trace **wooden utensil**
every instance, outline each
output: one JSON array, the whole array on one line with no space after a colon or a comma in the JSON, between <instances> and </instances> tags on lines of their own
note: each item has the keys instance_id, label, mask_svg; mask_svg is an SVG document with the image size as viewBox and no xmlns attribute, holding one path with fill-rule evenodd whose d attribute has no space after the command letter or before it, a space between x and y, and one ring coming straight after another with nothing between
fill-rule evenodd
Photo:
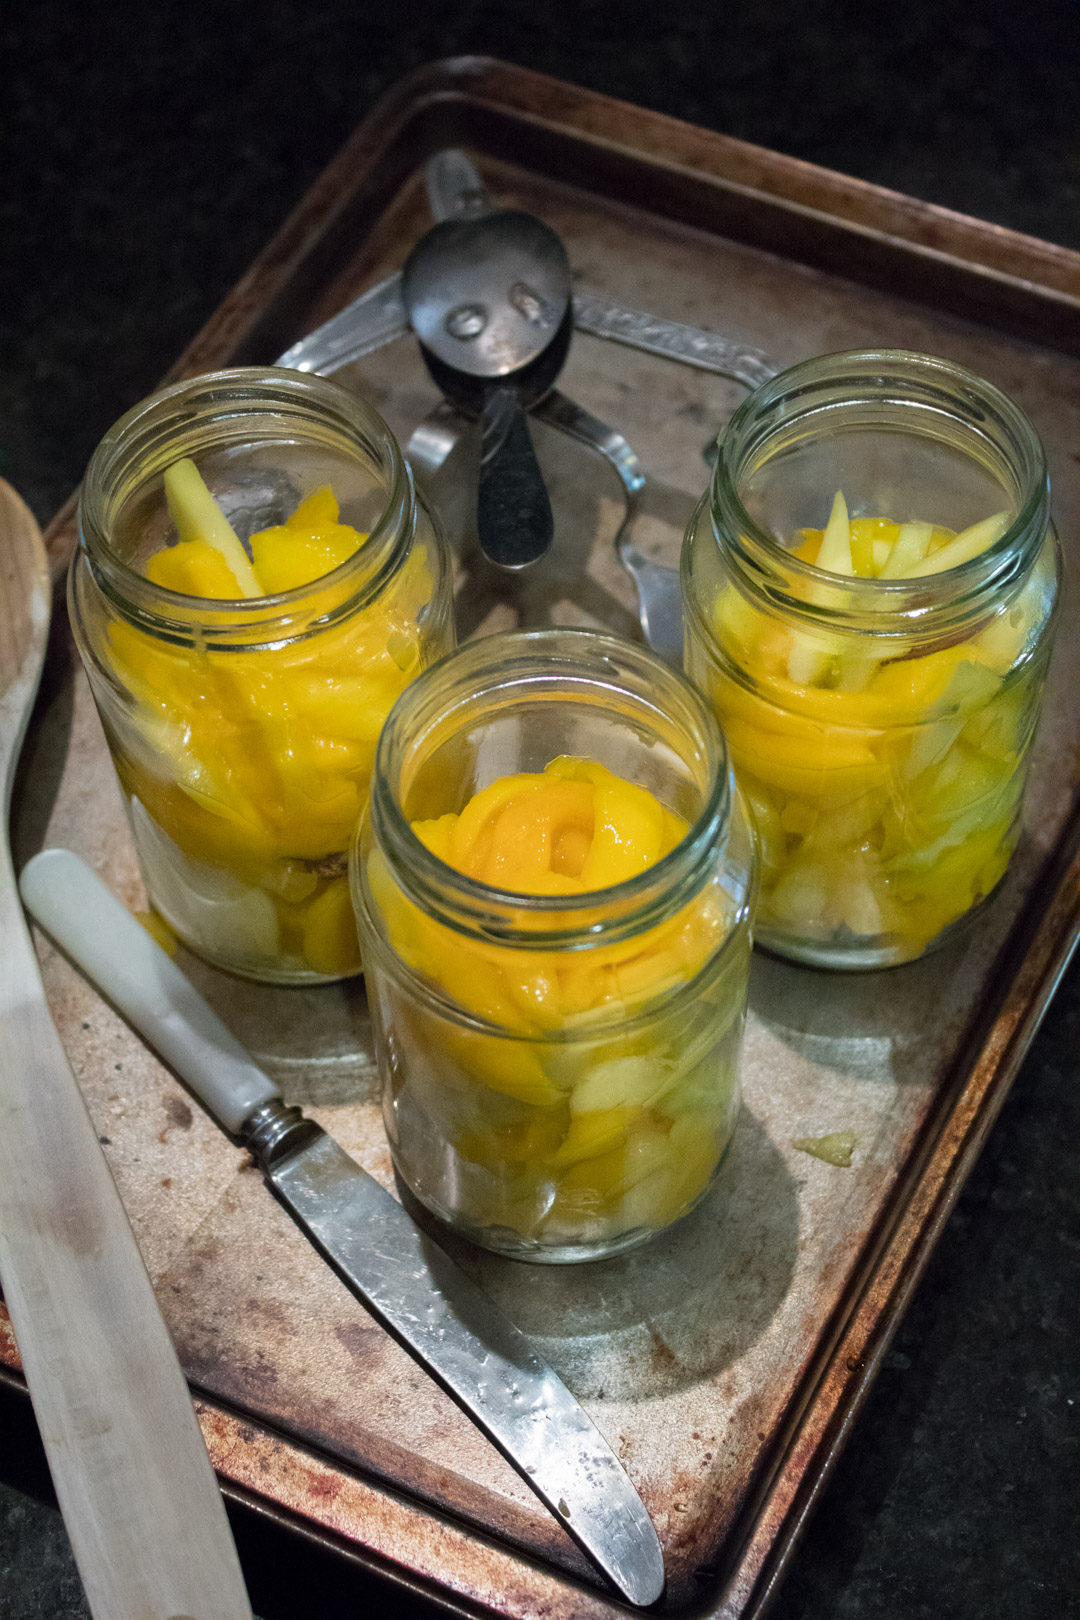
<instances>
[{"instance_id":1,"label":"wooden utensil","mask_svg":"<svg viewBox=\"0 0 1080 1620\"><path fill-rule=\"evenodd\" d=\"M179 1364L98 1139L50 1016L18 895L6 833L13 775L43 663L50 613L50 584L45 552L34 517L11 488L0 479L0 1101L0 1277L62 1513L94 1620L251 1620L251 1612L221 1499Z\"/></svg>"}]
</instances>

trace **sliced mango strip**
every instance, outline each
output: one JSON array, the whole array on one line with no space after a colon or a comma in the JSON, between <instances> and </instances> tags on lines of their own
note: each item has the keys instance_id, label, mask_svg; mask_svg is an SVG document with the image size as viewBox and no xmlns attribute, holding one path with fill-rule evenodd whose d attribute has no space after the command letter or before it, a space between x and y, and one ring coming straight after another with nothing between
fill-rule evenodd
<instances>
[{"instance_id":1,"label":"sliced mango strip","mask_svg":"<svg viewBox=\"0 0 1080 1620\"><path fill-rule=\"evenodd\" d=\"M997 542L1005 533L1009 525L1009 514L1002 511L967 528L946 544L904 569L901 577L919 577L939 573L968 562Z\"/></svg>"},{"instance_id":2,"label":"sliced mango strip","mask_svg":"<svg viewBox=\"0 0 1080 1620\"><path fill-rule=\"evenodd\" d=\"M163 475L167 507L178 532L180 542L200 542L218 551L244 597L254 598L264 594L241 542L207 487L191 458L184 458L170 466Z\"/></svg>"},{"instance_id":3,"label":"sliced mango strip","mask_svg":"<svg viewBox=\"0 0 1080 1620\"><path fill-rule=\"evenodd\" d=\"M824 532L821 545L816 560L816 566L837 574L851 575L854 571L851 552L849 513L842 492L836 491L829 519Z\"/></svg>"},{"instance_id":4,"label":"sliced mango strip","mask_svg":"<svg viewBox=\"0 0 1080 1620\"><path fill-rule=\"evenodd\" d=\"M894 542L890 547L884 563L877 571L881 578L898 578L915 571L917 565L921 563L929 550L934 531L932 524L919 522L908 522L901 527Z\"/></svg>"}]
</instances>

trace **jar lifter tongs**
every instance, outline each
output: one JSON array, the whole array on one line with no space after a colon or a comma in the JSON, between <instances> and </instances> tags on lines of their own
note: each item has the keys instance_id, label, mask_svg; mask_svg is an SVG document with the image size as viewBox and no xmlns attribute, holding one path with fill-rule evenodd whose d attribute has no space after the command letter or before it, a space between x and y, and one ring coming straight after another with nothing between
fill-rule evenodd
<instances>
[{"instance_id":1,"label":"jar lifter tongs","mask_svg":"<svg viewBox=\"0 0 1080 1620\"><path fill-rule=\"evenodd\" d=\"M626 507L615 538L616 552L637 589L640 624L647 644L677 665L682 657L682 619L678 571L648 557L631 535L648 475L626 438L553 387L530 407L530 415L581 443L607 461L619 479ZM753 389L778 369L763 352L709 331L633 309L575 283L572 295L572 322L576 330L726 377ZM281 367L327 376L411 331L399 272L394 272L361 294L335 316L286 350L275 363ZM432 156L424 167L429 203L435 221L477 218L493 210L479 175L463 151L449 148ZM406 457L417 471L430 475L441 469L468 424L465 415L442 403L415 429L406 448Z\"/></svg>"}]
</instances>

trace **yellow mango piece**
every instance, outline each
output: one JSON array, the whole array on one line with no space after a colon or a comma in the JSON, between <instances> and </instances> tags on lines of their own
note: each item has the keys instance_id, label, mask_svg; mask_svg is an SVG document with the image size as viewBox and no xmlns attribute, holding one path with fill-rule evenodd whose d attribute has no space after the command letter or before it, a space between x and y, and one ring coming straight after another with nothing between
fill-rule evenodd
<instances>
[{"instance_id":1,"label":"yellow mango piece","mask_svg":"<svg viewBox=\"0 0 1080 1620\"><path fill-rule=\"evenodd\" d=\"M874 577L878 572L875 559L875 540L880 538L881 523L863 518L851 520L849 534L851 558L854 572L858 577Z\"/></svg>"},{"instance_id":2,"label":"yellow mango piece","mask_svg":"<svg viewBox=\"0 0 1080 1620\"><path fill-rule=\"evenodd\" d=\"M849 575L854 572L851 548L850 527L848 509L842 492L836 491L830 515L815 562L816 566L829 572Z\"/></svg>"},{"instance_id":3,"label":"yellow mango piece","mask_svg":"<svg viewBox=\"0 0 1080 1620\"><path fill-rule=\"evenodd\" d=\"M145 576L155 585L192 597L236 600L245 594L222 552L202 539L189 539L161 549L150 558L145 569Z\"/></svg>"},{"instance_id":4,"label":"yellow mango piece","mask_svg":"<svg viewBox=\"0 0 1080 1620\"><path fill-rule=\"evenodd\" d=\"M795 1149L838 1167L850 1167L856 1140L854 1133L849 1130L839 1130L816 1138L804 1137L792 1139L792 1145Z\"/></svg>"},{"instance_id":5,"label":"yellow mango piece","mask_svg":"<svg viewBox=\"0 0 1080 1620\"><path fill-rule=\"evenodd\" d=\"M338 525L315 534L299 533L290 523L254 533L250 540L254 568L264 594L273 595L306 585L333 571L353 555L366 538L350 527Z\"/></svg>"},{"instance_id":6,"label":"yellow mango piece","mask_svg":"<svg viewBox=\"0 0 1080 1620\"><path fill-rule=\"evenodd\" d=\"M450 998L467 1011L488 1022L513 1030L531 1030L534 1026L532 1020L523 1012L505 973L501 971L496 952L463 950L460 937L438 924L425 922L421 929L421 944L416 964L427 977L442 987Z\"/></svg>"},{"instance_id":7,"label":"yellow mango piece","mask_svg":"<svg viewBox=\"0 0 1080 1620\"><path fill-rule=\"evenodd\" d=\"M593 840L580 874L585 889L602 889L637 875L659 860L667 832L664 809L652 794L645 789L624 781L605 771L595 782Z\"/></svg>"},{"instance_id":8,"label":"yellow mango piece","mask_svg":"<svg viewBox=\"0 0 1080 1620\"><path fill-rule=\"evenodd\" d=\"M567 838L572 837L580 850L593 839L594 794L587 783L540 781L520 792L491 818L473 846L466 869L471 875L503 888L523 892L552 892L541 881L555 875L565 879L582 878L577 890L587 887L583 871L558 871L554 861L565 863L571 857ZM573 892L573 885L568 885L565 892Z\"/></svg>"},{"instance_id":9,"label":"yellow mango piece","mask_svg":"<svg viewBox=\"0 0 1080 1620\"><path fill-rule=\"evenodd\" d=\"M825 531L818 529L805 529L797 532L800 537L798 544L791 547L791 554L803 561L814 564L819 554L823 537Z\"/></svg>"},{"instance_id":10,"label":"yellow mango piece","mask_svg":"<svg viewBox=\"0 0 1080 1620\"><path fill-rule=\"evenodd\" d=\"M371 607L308 638L274 647L217 649L212 638L176 648L119 619L108 626L110 663L133 697L124 758L116 758L122 782L188 858L239 876L280 911L281 928L289 934L288 966L334 973L357 970L358 960L344 888L334 891L310 868L298 877L297 866L343 855L367 793L378 734L391 705L420 662L416 614L430 595L432 579L425 557L411 556L387 594ZM246 555L193 465L175 464L165 479L180 540L148 559L146 576L170 590L225 601L245 594L228 558ZM287 587L335 567L367 537L338 522L338 503L328 486L308 497L281 526L263 533L264 562L277 547L289 572L255 584L254 593Z\"/></svg>"},{"instance_id":11,"label":"yellow mango piece","mask_svg":"<svg viewBox=\"0 0 1080 1620\"><path fill-rule=\"evenodd\" d=\"M606 1151L574 1163L564 1168L559 1177L550 1217L576 1222L581 1216L611 1214L626 1185L628 1144L619 1142Z\"/></svg>"},{"instance_id":12,"label":"yellow mango piece","mask_svg":"<svg viewBox=\"0 0 1080 1620\"><path fill-rule=\"evenodd\" d=\"M519 961L515 972L508 968L503 977L508 994L525 1019L540 1029L556 1029L563 1023L561 990L556 957L553 953L537 952L524 961Z\"/></svg>"},{"instance_id":13,"label":"yellow mango piece","mask_svg":"<svg viewBox=\"0 0 1080 1620\"><path fill-rule=\"evenodd\" d=\"M483 1033L448 1029L439 1038L445 1042L449 1056L479 1085L536 1109L547 1110L565 1102L566 1092L546 1072L532 1043ZM493 1144L492 1157L498 1157Z\"/></svg>"},{"instance_id":14,"label":"yellow mango piece","mask_svg":"<svg viewBox=\"0 0 1080 1620\"><path fill-rule=\"evenodd\" d=\"M583 893L606 888L648 868L685 835L685 824L644 789L627 782L593 761L557 760L541 773L521 773L503 778L472 796L450 832L447 859L461 872L512 892L539 894Z\"/></svg>"},{"instance_id":15,"label":"yellow mango piece","mask_svg":"<svg viewBox=\"0 0 1080 1620\"><path fill-rule=\"evenodd\" d=\"M501 778L472 795L458 816L451 840L451 864L461 871L474 875L466 864L473 859L473 849L482 833L490 834L487 830L499 812L516 797L537 792L540 784L536 776L524 772ZM487 849L482 849L478 859L482 859Z\"/></svg>"},{"instance_id":16,"label":"yellow mango piece","mask_svg":"<svg viewBox=\"0 0 1080 1620\"><path fill-rule=\"evenodd\" d=\"M609 1151L624 1139L634 1123L642 1117L640 1108L628 1105L594 1111L573 1116L562 1142L552 1156L551 1163L557 1167L569 1166L585 1159L594 1158Z\"/></svg>"},{"instance_id":17,"label":"yellow mango piece","mask_svg":"<svg viewBox=\"0 0 1080 1620\"><path fill-rule=\"evenodd\" d=\"M628 1225L665 1226L689 1210L703 1194L717 1165L721 1146L715 1130L694 1116L686 1116L673 1123L666 1139L654 1146L648 1157L642 1156L642 1173L625 1194L619 1218Z\"/></svg>"},{"instance_id":18,"label":"yellow mango piece","mask_svg":"<svg viewBox=\"0 0 1080 1620\"><path fill-rule=\"evenodd\" d=\"M798 735L759 731L730 715L723 720L737 775L744 768L760 783L831 806L844 804L887 782L888 768L859 734L820 726L813 735Z\"/></svg>"},{"instance_id":19,"label":"yellow mango piece","mask_svg":"<svg viewBox=\"0 0 1080 1620\"><path fill-rule=\"evenodd\" d=\"M880 577L888 579L901 577L921 562L929 550L935 531L932 524L921 522L908 522L899 527L887 558L880 571Z\"/></svg>"},{"instance_id":20,"label":"yellow mango piece","mask_svg":"<svg viewBox=\"0 0 1080 1620\"><path fill-rule=\"evenodd\" d=\"M319 884L320 879L317 872L303 862L286 860L268 865L259 872L260 886L289 905L298 905L311 898Z\"/></svg>"},{"instance_id":21,"label":"yellow mango piece","mask_svg":"<svg viewBox=\"0 0 1080 1620\"><path fill-rule=\"evenodd\" d=\"M1002 511L968 527L945 544L931 551L920 560L905 569L901 577L912 578L943 572L973 559L1001 539L1009 526L1010 520L1008 511Z\"/></svg>"},{"instance_id":22,"label":"yellow mango piece","mask_svg":"<svg viewBox=\"0 0 1080 1620\"><path fill-rule=\"evenodd\" d=\"M339 503L331 487L328 483L319 487L300 502L293 512L285 521L287 527L303 532L316 533L339 523L340 513Z\"/></svg>"},{"instance_id":23,"label":"yellow mango piece","mask_svg":"<svg viewBox=\"0 0 1080 1620\"><path fill-rule=\"evenodd\" d=\"M505 1166L525 1165L529 1166L545 1160L557 1162L561 1142L566 1132L566 1122L556 1107L531 1113L525 1119L508 1122L490 1130L463 1129L454 1133L453 1140L455 1150L469 1161L497 1172Z\"/></svg>"},{"instance_id":24,"label":"yellow mango piece","mask_svg":"<svg viewBox=\"0 0 1080 1620\"><path fill-rule=\"evenodd\" d=\"M152 909L136 911L133 915L155 942L171 957L175 956L179 947L179 941L175 932L160 914Z\"/></svg>"},{"instance_id":25,"label":"yellow mango piece","mask_svg":"<svg viewBox=\"0 0 1080 1620\"><path fill-rule=\"evenodd\" d=\"M331 486L322 486L302 501L283 523L254 533L250 541L254 569L265 594L275 594L307 585L331 572L351 557L366 542L367 534L339 522L339 506Z\"/></svg>"},{"instance_id":26,"label":"yellow mango piece","mask_svg":"<svg viewBox=\"0 0 1080 1620\"><path fill-rule=\"evenodd\" d=\"M445 862L449 863L451 838L458 819L452 812L437 818L412 823L412 830L427 848Z\"/></svg>"},{"instance_id":27,"label":"yellow mango piece","mask_svg":"<svg viewBox=\"0 0 1080 1620\"><path fill-rule=\"evenodd\" d=\"M329 882L324 890L306 904L303 928L303 954L308 964L315 972L329 976L346 976L360 971L361 963L358 938L347 878L343 876Z\"/></svg>"},{"instance_id":28,"label":"yellow mango piece","mask_svg":"<svg viewBox=\"0 0 1080 1620\"><path fill-rule=\"evenodd\" d=\"M557 966L564 1019L570 1020L574 1016L608 1004L619 996L611 964L591 960L594 953L589 953L590 960L581 959L574 954L558 959Z\"/></svg>"}]
</instances>

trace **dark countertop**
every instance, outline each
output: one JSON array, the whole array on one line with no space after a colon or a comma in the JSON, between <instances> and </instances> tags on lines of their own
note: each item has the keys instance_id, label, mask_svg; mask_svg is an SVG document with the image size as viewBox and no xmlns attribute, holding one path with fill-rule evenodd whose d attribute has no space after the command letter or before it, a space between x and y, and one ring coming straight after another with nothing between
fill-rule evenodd
<instances>
[{"instance_id":1,"label":"dark countertop","mask_svg":"<svg viewBox=\"0 0 1080 1620\"><path fill-rule=\"evenodd\" d=\"M495 55L1080 249L1080 124L1076 118L1080 5L912 0L879 26L856 0L747 0L740 6L685 0L659 24L656 7L637 0L588 0L564 9L510 0L465 0L453 12L433 0L251 4L162 1L137 13L55 0L9 0L2 14L6 153L0 183L0 467L45 522L70 491L103 430L152 386L382 90L418 64L465 51ZM782 1620L981 1620L998 1614L1028 1620L1080 1612L1080 1570L1075 1523L1077 1405L1080 970L1068 973L938 1248L775 1602ZM25 1401L8 1395L0 1404L0 1620L73 1620L86 1614ZM380 1613L428 1613L237 1513L235 1525L255 1605L264 1618L353 1615L365 1601Z\"/></svg>"}]
</instances>

